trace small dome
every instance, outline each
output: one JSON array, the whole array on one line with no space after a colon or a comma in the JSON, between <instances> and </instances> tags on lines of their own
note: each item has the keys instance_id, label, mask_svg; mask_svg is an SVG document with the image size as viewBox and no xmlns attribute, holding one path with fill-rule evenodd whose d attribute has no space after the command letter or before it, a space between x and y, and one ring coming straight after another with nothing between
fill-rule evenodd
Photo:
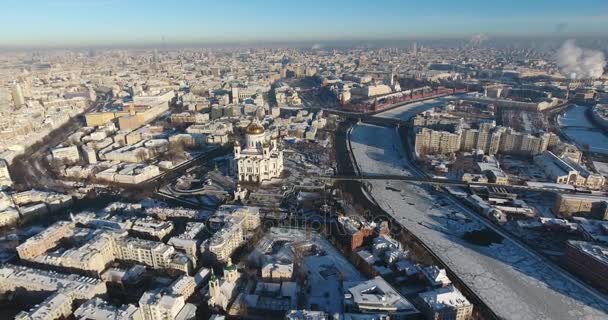
<instances>
[{"instance_id":1,"label":"small dome","mask_svg":"<svg viewBox=\"0 0 608 320\"><path fill-rule=\"evenodd\" d=\"M247 126L246 131L247 134L261 134L265 132L265 130L263 126L257 123L253 122Z\"/></svg>"}]
</instances>

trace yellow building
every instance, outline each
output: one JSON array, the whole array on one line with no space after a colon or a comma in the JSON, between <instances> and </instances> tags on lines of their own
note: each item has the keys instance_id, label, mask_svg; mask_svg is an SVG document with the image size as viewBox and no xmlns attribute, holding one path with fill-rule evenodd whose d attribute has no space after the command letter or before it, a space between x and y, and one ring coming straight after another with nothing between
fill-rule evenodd
<instances>
[{"instance_id":1,"label":"yellow building","mask_svg":"<svg viewBox=\"0 0 608 320\"><path fill-rule=\"evenodd\" d=\"M154 105L148 105L126 104L120 107L118 110L97 112L93 112L85 114L86 125L94 127L104 125L117 119L118 119L120 130L133 130L153 120L169 109L169 105L167 102Z\"/></svg>"},{"instance_id":2,"label":"yellow building","mask_svg":"<svg viewBox=\"0 0 608 320\"><path fill-rule=\"evenodd\" d=\"M72 222L63 221L59 221L38 234L28 239L16 248L18 254L21 259L29 259L37 256L45 252L49 249L55 246L57 242L72 233L74 225Z\"/></svg>"}]
</instances>

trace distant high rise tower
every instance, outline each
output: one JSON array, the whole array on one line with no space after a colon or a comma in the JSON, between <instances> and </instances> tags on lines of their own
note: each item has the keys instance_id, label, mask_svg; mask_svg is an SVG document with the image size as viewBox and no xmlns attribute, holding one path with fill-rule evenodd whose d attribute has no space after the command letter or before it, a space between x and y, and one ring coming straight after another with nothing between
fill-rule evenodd
<instances>
[{"instance_id":1,"label":"distant high rise tower","mask_svg":"<svg viewBox=\"0 0 608 320\"><path fill-rule=\"evenodd\" d=\"M417 56L417 44L415 41L412 46L412 52L413 56Z\"/></svg>"},{"instance_id":2,"label":"distant high rise tower","mask_svg":"<svg viewBox=\"0 0 608 320\"><path fill-rule=\"evenodd\" d=\"M12 96L15 106L20 106L24 104L25 104L25 100L22 89L19 83L14 83L12 89Z\"/></svg>"},{"instance_id":3,"label":"distant high rise tower","mask_svg":"<svg viewBox=\"0 0 608 320\"><path fill-rule=\"evenodd\" d=\"M154 49L153 56L153 61L154 63L158 63L159 62L158 49Z\"/></svg>"}]
</instances>

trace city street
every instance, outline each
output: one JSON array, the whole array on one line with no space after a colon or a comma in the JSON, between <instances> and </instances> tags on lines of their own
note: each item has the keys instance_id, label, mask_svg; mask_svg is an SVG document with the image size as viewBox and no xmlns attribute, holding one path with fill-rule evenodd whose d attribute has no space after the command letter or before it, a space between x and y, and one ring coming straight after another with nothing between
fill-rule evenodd
<instances>
[{"instance_id":1,"label":"city street","mask_svg":"<svg viewBox=\"0 0 608 320\"><path fill-rule=\"evenodd\" d=\"M87 112L110 103L110 97L101 97L95 103L85 110L79 115L72 118L65 124L48 135L46 140L42 143L36 144L26 150L24 154L18 157L14 162L12 168L12 175L15 183L27 188L51 189L59 191L68 188L62 181L55 178L50 171L48 160L46 159L49 149L65 141L69 135L81 128L84 124L84 120L81 115Z\"/></svg>"}]
</instances>

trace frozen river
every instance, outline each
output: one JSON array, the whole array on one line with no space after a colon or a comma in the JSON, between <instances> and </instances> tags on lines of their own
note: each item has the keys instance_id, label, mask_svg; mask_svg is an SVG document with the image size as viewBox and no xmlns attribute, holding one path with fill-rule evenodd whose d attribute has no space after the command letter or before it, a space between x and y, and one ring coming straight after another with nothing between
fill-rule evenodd
<instances>
[{"instance_id":1,"label":"frozen river","mask_svg":"<svg viewBox=\"0 0 608 320\"><path fill-rule=\"evenodd\" d=\"M455 273L500 317L506 319L607 319L608 304L604 298L596 296L569 276L513 241L506 238L486 246L474 245L463 238L466 232L487 228L482 221L449 197L429 190L421 186L399 181L370 181L371 195L382 208L422 241ZM353 153L362 174L383 174L416 175L415 169L410 166L401 144L399 136L395 129L367 124L355 125L350 137ZM405 120L415 113L436 105L437 100L421 104L394 109L378 116L397 117Z\"/></svg>"},{"instance_id":2,"label":"frozen river","mask_svg":"<svg viewBox=\"0 0 608 320\"><path fill-rule=\"evenodd\" d=\"M455 96L448 96L444 97L420 102L412 103L387 111L375 115L379 117L392 118L397 118L403 120L408 120L417 114L424 111L436 106L440 106L445 103L456 98Z\"/></svg>"},{"instance_id":3,"label":"frozen river","mask_svg":"<svg viewBox=\"0 0 608 320\"><path fill-rule=\"evenodd\" d=\"M605 154L608 154L608 136L602 129L598 127L586 116L586 111L591 107L575 105L559 116L558 121L562 131L566 135L583 149L588 148L589 151Z\"/></svg>"}]
</instances>

